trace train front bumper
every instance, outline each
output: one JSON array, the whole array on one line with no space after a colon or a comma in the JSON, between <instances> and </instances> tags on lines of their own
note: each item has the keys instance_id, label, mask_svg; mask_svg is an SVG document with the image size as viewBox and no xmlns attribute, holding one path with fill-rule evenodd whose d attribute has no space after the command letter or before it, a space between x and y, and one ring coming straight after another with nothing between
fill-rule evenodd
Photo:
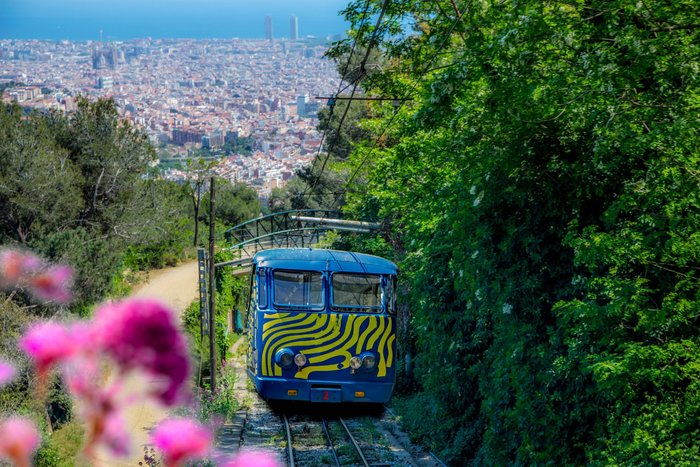
<instances>
[{"instance_id":1,"label":"train front bumper","mask_svg":"<svg viewBox=\"0 0 700 467\"><path fill-rule=\"evenodd\" d=\"M394 388L394 382L342 381L325 381L262 377L250 374L258 392L264 399L295 400L308 402L331 403L385 403L389 401Z\"/></svg>"}]
</instances>

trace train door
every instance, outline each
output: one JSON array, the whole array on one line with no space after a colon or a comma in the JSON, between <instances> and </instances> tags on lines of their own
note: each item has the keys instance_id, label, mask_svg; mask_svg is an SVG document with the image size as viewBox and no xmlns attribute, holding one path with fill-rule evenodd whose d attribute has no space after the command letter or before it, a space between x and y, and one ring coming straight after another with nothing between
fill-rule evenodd
<instances>
[{"instance_id":1,"label":"train door","mask_svg":"<svg viewBox=\"0 0 700 467\"><path fill-rule=\"evenodd\" d=\"M256 369L254 354L256 350L256 336L254 331L257 312L257 302L256 298L257 292L257 273L255 264L253 264L251 272L249 285L248 298L246 305L246 324L245 328L246 342L246 363L248 371L255 373Z\"/></svg>"},{"instance_id":2,"label":"train door","mask_svg":"<svg viewBox=\"0 0 700 467\"><path fill-rule=\"evenodd\" d=\"M267 307L267 282L266 269L253 266L251 273L251 277L249 297L247 310L248 368L253 374L257 374L259 360L258 355L259 337L258 333L259 323L259 312Z\"/></svg>"}]
</instances>

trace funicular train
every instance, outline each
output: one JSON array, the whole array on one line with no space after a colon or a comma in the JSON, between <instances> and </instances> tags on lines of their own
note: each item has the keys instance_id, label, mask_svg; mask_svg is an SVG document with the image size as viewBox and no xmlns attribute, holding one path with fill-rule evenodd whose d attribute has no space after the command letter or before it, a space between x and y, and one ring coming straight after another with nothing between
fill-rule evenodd
<instances>
[{"instance_id":1,"label":"funicular train","mask_svg":"<svg viewBox=\"0 0 700 467\"><path fill-rule=\"evenodd\" d=\"M265 399L339 403L343 402L384 403L390 399L394 387L396 350L395 331L397 266L390 261L374 256L349 252L308 249L275 249L258 252L253 258L247 314L247 371L259 394Z\"/></svg>"}]
</instances>

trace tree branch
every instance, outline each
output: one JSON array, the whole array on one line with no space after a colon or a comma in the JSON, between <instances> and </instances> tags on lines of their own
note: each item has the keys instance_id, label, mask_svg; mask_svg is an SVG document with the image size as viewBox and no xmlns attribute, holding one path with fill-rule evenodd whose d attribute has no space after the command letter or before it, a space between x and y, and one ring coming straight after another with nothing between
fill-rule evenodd
<instances>
[{"instance_id":1,"label":"tree branch","mask_svg":"<svg viewBox=\"0 0 700 467\"><path fill-rule=\"evenodd\" d=\"M674 25L666 26L658 28L651 29L650 32L670 32L676 30L689 30L696 29L700 28L700 24L689 24L685 25Z\"/></svg>"}]
</instances>

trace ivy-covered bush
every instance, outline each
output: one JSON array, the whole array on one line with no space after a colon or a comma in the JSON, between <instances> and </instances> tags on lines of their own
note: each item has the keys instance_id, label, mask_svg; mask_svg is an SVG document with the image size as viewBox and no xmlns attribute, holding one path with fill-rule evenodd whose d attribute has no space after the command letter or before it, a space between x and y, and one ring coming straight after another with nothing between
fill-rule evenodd
<instances>
[{"instance_id":1,"label":"ivy-covered bush","mask_svg":"<svg viewBox=\"0 0 700 467\"><path fill-rule=\"evenodd\" d=\"M220 368L222 360L226 360L229 356L229 350L236 337L235 331L229 321L229 317L234 315L234 310L245 310L244 302L248 284L248 278L233 276L230 270L223 268L218 268L216 274L216 314L215 318L216 332L216 369ZM202 372L208 374L209 350L209 342L206 336L202 339L200 331L201 316L199 299L190 304L183 314L182 319L183 328L190 338L191 350L196 361ZM217 252L215 256L215 262L223 262L231 258L228 252Z\"/></svg>"},{"instance_id":2,"label":"ivy-covered bush","mask_svg":"<svg viewBox=\"0 0 700 467\"><path fill-rule=\"evenodd\" d=\"M356 174L345 209L354 216L384 221L386 242L394 246L407 292L418 393L398 403L413 434L454 465L563 464L693 465L700 462L700 373L700 91L700 35L698 2L458 2L392 2L375 43L392 63L361 83L369 94L413 97L395 115L388 105L376 108L375 139L358 146L343 169ZM352 2L346 11L361 44L367 47L370 35L358 33L364 2ZM349 51L350 39L330 52L341 58ZM416 27L406 35L396 34L409 23ZM378 12L382 2L371 2L370 12Z\"/></svg>"}]
</instances>

